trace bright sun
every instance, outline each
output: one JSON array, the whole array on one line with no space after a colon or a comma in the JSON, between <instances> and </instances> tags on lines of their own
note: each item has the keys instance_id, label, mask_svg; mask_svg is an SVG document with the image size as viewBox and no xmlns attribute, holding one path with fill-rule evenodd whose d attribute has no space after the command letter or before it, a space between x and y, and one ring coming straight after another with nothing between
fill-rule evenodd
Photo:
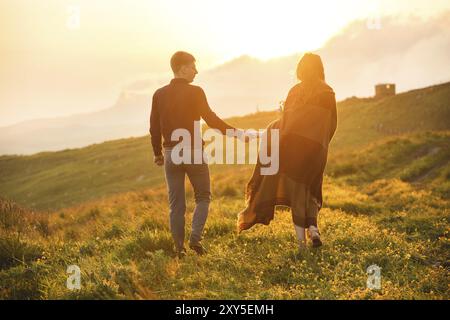
<instances>
[{"instance_id":1,"label":"bright sun","mask_svg":"<svg viewBox=\"0 0 450 320\"><path fill-rule=\"evenodd\" d=\"M178 26L177 32L185 33L183 38L192 41L198 41L198 46L207 46L221 52L224 58L229 58L244 54L248 54L263 59L271 58L297 52L318 49L332 36L340 31L351 20L372 11L376 13L377 9L370 0L362 1L353 1L349 0L335 1L318 0L314 1L291 0L265 1L250 1L232 0L219 2L198 0L181 3L177 2L177 12L170 11L176 1L169 1L165 5L166 12L171 12L171 21Z\"/></svg>"},{"instance_id":2,"label":"bright sun","mask_svg":"<svg viewBox=\"0 0 450 320\"><path fill-rule=\"evenodd\" d=\"M230 13L236 23L223 24L224 32L228 32L232 27L234 40L229 43L231 51L237 50L236 54L240 52L261 58L266 59L284 55L289 53L317 49L330 37L330 33L339 32L340 26L330 19L325 19L320 23L314 23L317 18L315 13L320 10L320 6L315 2L306 2L306 6L299 1L292 1L285 6L277 4L261 4L256 7L250 2L244 2L234 14ZM337 29L333 31L333 25Z\"/></svg>"}]
</instances>

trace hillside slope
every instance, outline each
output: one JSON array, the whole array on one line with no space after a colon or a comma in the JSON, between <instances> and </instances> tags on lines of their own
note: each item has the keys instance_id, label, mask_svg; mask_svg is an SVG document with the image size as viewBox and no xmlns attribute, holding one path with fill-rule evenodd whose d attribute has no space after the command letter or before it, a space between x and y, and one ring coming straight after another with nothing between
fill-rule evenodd
<instances>
[{"instance_id":1,"label":"hillside slope","mask_svg":"<svg viewBox=\"0 0 450 320\"><path fill-rule=\"evenodd\" d=\"M450 213L448 197L443 197L427 184L417 185L400 179L397 172L403 172L402 163L389 168L388 177L374 167L374 172L359 170L345 170L348 159L339 158L333 166L333 176L326 176L324 183L324 206L319 216L319 225L325 246L317 250L308 248L298 253L290 212L278 208L274 221L268 226L259 225L241 234L236 234L236 214L244 208L243 187L251 172L249 167L236 168L233 172L217 172L212 175L213 199L206 227L204 243L208 250L207 256L197 257L191 250L184 260L175 259L168 224L167 193L163 185L134 192L128 192L49 213L32 212L7 201L0 201L0 299L263 299L450 299L448 286ZM366 163L372 153L384 151L388 163L392 145L404 145L402 152L409 152L412 144L438 144L443 141L440 135L401 139L395 139L371 146L359 154L357 163ZM81 270L81 291L71 291L66 288L67 265L78 265ZM366 285L368 267L374 264L382 268L382 290L369 290ZM189 237L191 215L194 206L192 189L188 186L186 230ZM446 179L448 188L449 163L444 170L436 179Z\"/></svg>"},{"instance_id":2,"label":"hillside slope","mask_svg":"<svg viewBox=\"0 0 450 320\"><path fill-rule=\"evenodd\" d=\"M382 137L407 133L429 131L450 130L450 83L420 89L414 90L379 100L375 99L361 99L355 98L346 100L338 104L338 130L330 148L332 152L344 149L359 147Z\"/></svg>"},{"instance_id":3,"label":"hillside slope","mask_svg":"<svg viewBox=\"0 0 450 320\"><path fill-rule=\"evenodd\" d=\"M148 137L124 139L92 145L84 148L42 153L29 156L0 156L0 195L11 198L21 204L38 209L47 210L69 206L88 200L116 193L154 186L164 182L163 171L153 165L150 141ZM333 163L334 157L361 149L368 144L387 137L430 130L450 130L450 83L417 90L381 100L359 99L348 100L338 104L338 129L330 147L330 162ZM231 118L227 121L237 127L252 128L263 128L280 115L277 111L257 113L243 117ZM234 166L218 165L212 167L212 171L234 170ZM408 160L409 154L404 152L404 162Z\"/></svg>"},{"instance_id":4,"label":"hillside slope","mask_svg":"<svg viewBox=\"0 0 450 320\"><path fill-rule=\"evenodd\" d=\"M447 124L439 117L421 118L427 126L416 128L414 113L394 134L385 128L393 128L386 115L384 130L357 128L354 124L363 123L367 114L387 111L384 106L397 100L394 113L406 112L409 106L402 95L381 101L360 100L343 102L339 110L338 147L331 151L324 181L324 206L319 215L319 225L325 246L317 250L308 248L298 253L290 212L278 207L274 221L268 226L257 226L241 234L236 234L236 215L245 205L243 197L244 189L252 170L250 165L231 166L217 165L211 167L213 201L206 226L204 243L208 250L207 256L198 257L190 251L184 260L175 259L168 227L167 191L163 183L163 170L151 164L151 154L148 137L113 141L85 148L23 157L0 157L0 194L14 197L21 205L0 198L0 299L446 299L450 298L448 285L450 212L450 130L430 130L434 127L444 129ZM263 126L277 117L276 111L230 119L231 123L245 127ZM81 291L71 291L66 288L67 266L74 264L81 268ZM374 264L381 267L382 290L367 289L367 268ZM194 204L192 187L187 186L187 237ZM445 104L430 102L431 108L443 115L448 109ZM445 87L429 94L447 95ZM23 208L21 204L31 204L42 211Z\"/></svg>"}]
</instances>

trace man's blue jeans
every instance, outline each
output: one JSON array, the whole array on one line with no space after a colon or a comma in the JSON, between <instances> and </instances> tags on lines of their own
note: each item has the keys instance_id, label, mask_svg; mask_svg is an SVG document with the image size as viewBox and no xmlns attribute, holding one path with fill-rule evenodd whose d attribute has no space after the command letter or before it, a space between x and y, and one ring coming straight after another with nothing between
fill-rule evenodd
<instances>
[{"instance_id":1,"label":"man's blue jeans","mask_svg":"<svg viewBox=\"0 0 450 320\"><path fill-rule=\"evenodd\" d=\"M202 234L208 214L209 206L211 198L210 185L210 180L208 164L204 162L200 164L174 164L171 158L171 149L165 149L164 160L165 174L168 191L169 204L170 208L170 229L177 249L184 247L185 229L185 214L186 210L185 189L185 176L187 175L194 189L195 201L196 205L194 210L192 224L192 230L190 238L190 243L198 243L202 238Z\"/></svg>"}]
</instances>

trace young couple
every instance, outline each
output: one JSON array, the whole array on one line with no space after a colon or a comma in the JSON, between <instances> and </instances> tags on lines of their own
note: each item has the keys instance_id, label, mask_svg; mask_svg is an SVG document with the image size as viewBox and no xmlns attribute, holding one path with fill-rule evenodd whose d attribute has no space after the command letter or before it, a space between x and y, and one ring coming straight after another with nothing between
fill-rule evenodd
<instances>
[{"instance_id":1,"label":"young couple","mask_svg":"<svg viewBox=\"0 0 450 320\"><path fill-rule=\"evenodd\" d=\"M245 230L257 223L268 224L273 218L276 204L291 207L293 221L300 248L306 245L306 229L314 247L322 244L317 224L317 216L322 204L322 180L327 158L328 146L336 129L336 104L334 92L325 82L323 63L318 55L308 53L303 56L297 67L297 76L300 82L289 91L281 117L268 126L267 135L274 129L278 130L279 169L276 174L262 175L261 170L265 165L259 158L246 190L246 208L238 215L238 231ZM194 123L203 118L209 127L219 130L224 136L230 129L235 130L237 138L247 141L255 136L245 134L244 130L234 128L223 121L209 107L204 91L200 87L191 85L197 73L194 56L186 52L179 51L173 55L170 62L174 77L169 84L157 90L153 96L150 120L150 131L155 163L159 166L164 166L168 193L170 212L170 228L178 257L182 257L187 253L184 245L185 237L185 176L187 175L193 187L196 204L193 215L189 247L199 255L207 253L201 242L211 199L209 170L206 160L179 163L173 161L172 150L181 141L172 139L172 133L178 129L187 130L191 136L200 135L198 126ZM271 150L270 143L274 141L269 137L268 150ZM192 141L191 149L199 148ZM194 149L190 156L196 154Z\"/></svg>"}]
</instances>

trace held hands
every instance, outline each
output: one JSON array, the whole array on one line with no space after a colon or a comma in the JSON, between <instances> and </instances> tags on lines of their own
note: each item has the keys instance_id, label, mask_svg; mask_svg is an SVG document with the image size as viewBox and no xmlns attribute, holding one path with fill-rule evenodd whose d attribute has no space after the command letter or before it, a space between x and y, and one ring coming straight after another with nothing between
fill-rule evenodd
<instances>
[{"instance_id":1,"label":"held hands","mask_svg":"<svg viewBox=\"0 0 450 320\"><path fill-rule=\"evenodd\" d=\"M164 165L164 156L162 155L158 155L160 156L155 156L154 158L154 162L157 166L161 166Z\"/></svg>"},{"instance_id":2,"label":"held hands","mask_svg":"<svg viewBox=\"0 0 450 320\"><path fill-rule=\"evenodd\" d=\"M247 143L252 140L258 138L259 135L258 131L251 129L246 130L242 129L236 129L236 137L242 141L246 142ZM162 155L157 155L159 156L154 156L154 163L158 166L163 166L164 164L164 156Z\"/></svg>"}]
</instances>

